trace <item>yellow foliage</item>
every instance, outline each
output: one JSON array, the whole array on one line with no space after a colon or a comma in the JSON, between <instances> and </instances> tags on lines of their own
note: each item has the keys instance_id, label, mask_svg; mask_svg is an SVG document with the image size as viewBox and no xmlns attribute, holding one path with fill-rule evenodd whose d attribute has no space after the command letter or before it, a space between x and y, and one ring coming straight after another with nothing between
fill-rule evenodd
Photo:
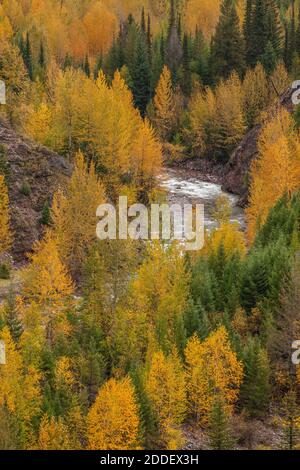
<instances>
[{"instance_id":1,"label":"yellow foliage","mask_svg":"<svg viewBox=\"0 0 300 470\"><path fill-rule=\"evenodd\" d=\"M53 417L49 418L46 414L42 419L40 425L38 443L38 450L70 450L71 446L68 428L63 422L61 418L56 419Z\"/></svg>"},{"instance_id":2,"label":"yellow foliage","mask_svg":"<svg viewBox=\"0 0 300 470\"><path fill-rule=\"evenodd\" d=\"M241 231L238 223L222 222L220 227L213 230L212 231L207 238L203 250L200 252L203 254L217 254L222 245L226 256L230 256L235 253L239 253L243 257L246 253L246 246L243 232Z\"/></svg>"},{"instance_id":3,"label":"yellow foliage","mask_svg":"<svg viewBox=\"0 0 300 470\"><path fill-rule=\"evenodd\" d=\"M108 48L109 48L117 28L118 22L116 17L102 2L98 1L93 3L83 19L83 23L86 29L88 41L89 54L96 56L98 54L107 52Z\"/></svg>"},{"instance_id":4,"label":"yellow foliage","mask_svg":"<svg viewBox=\"0 0 300 470\"><path fill-rule=\"evenodd\" d=\"M7 188L5 182L4 176L0 174L0 256L4 252L9 250L11 246L12 240L10 228L9 203L8 193Z\"/></svg>"},{"instance_id":5,"label":"yellow foliage","mask_svg":"<svg viewBox=\"0 0 300 470\"><path fill-rule=\"evenodd\" d=\"M0 339L4 341L6 353L6 364L1 365L0 384L0 406L6 404L10 412L16 416L25 427L25 432L29 431L29 424L32 418L39 413L41 402L41 392L39 384L41 377L36 368L31 365L25 370L21 355L14 343L7 327L0 332Z\"/></svg>"},{"instance_id":6,"label":"yellow foliage","mask_svg":"<svg viewBox=\"0 0 300 470\"><path fill-rule=\"evenodd\" d=\"M300 187L300 141L298 131L294 130L293 120L289 113L282 108L278 113L271 121L266 124L261 133L258 144L259 156L252 166L249 206L246 210L246 214L248 223L248 237L251 242L254 239L256 232L260 225L264 223L270 210L281 196L286 193L290 195Z\"/></svg>"},{"instance_id":7,"label":"yellow foliage","mask_svg":"<svg viewBox=\"0 0 300 470\"><path fill-rule=\"evenodd\" d=\"M146 379L145 387L154 412L158 420L162 440L163 440L167 449L178 449L183 442L182 435L178 427L183 422L186 412L187 406L186 395L185 374L180 360L176 352L166 356L161 351L153 353Z\"/></svg>"},{"instance_id":8,"label":"yellow foliage","mask_svg":"<svg viewBox=\"0 0 300 470\"><path fill-rule=\"evenodd\" d=\"M248 69L242 85L243 101L243 107L246 120L248 127L250 128L260 120L261 114L266 108L269 101L269 89L267 77L264 68L259 62L254 69Z\"/></svg>"},{"instance_id":9,"label":"yellow foliage","mask_svg":"<svg viewBox=\"0 0 300 470\"><path fill-rule=\"evenodd\" d=\"M88 446L90 450L135 450L139 448L139 411L135 396L134 388L130 378L126 377L117 381L113 378L107 381L100 389L95 402L89 411L87 420L88 424Z\"/></svg>"},{"instance_id":10,"label":"yellow foliage","mask_svg":"<svg viewBox=\"0 0 300 470\"><path fill-rule=\"evenodd\" d=\"M51 140L50 136L52 121L52 114L51 110L48 105L44 101L36 108L30 105L27 109L27 114L24 125L24 130L29 137L38 142L44 145L49 145Z\"/></svg>"},{"instance_id":11,"label":"yellow foliage","mask_svg":"<svg viewBox=\"0 0 300 470\"><path fill-rule=\"evenodd\" d=\"M92 162L89 167L85 162L83 155L79 152L76 157L74 171L64 193L60 190L55 194L52 209L52 218L54 225L54 231L57 238L58 248L62 258L67 264L73 274L77 273L81 268L91 245L96 239L96 227L97 223L96 212L97 207L105 201L104 189L95 172L95 168Z\"/></svg>"},{"instance_id":12,"label":"yellow foliage","mask_svg":"<svg viewBox=\"0 0 300 470\"><path fill-rule=\"evenodd\" d=\"M171 71L165 65L161 75L155 92L154 103L154 108L155 116L154 118L156 126L162 139L167 139L176 118L175 111L175 102L172 87Z\"/></svg>"},{"instance_id":13,"label":"yellow foliage","mask_svg":"<svg viewBox=\"0 0 300 470\"><path fill-rule=\"evenodd\" d=\"M239 395L239 390L243 377L243 368L236 355L231 349L227 332L224 326L222 326L209 336L202 344L197 336L193 336L189 341L186 347L185 354L187 369L187 380L188 400L190 413L196 417L199 422L204 425L208 423L211 409L215 395L219 394L224 402L227 414L232 412Z\"/></svg>"}]
</instances>

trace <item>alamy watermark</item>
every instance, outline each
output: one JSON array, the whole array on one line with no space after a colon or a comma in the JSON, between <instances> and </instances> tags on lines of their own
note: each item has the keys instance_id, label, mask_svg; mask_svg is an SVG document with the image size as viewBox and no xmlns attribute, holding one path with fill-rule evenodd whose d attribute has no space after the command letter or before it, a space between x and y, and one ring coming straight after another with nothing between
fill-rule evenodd
<instances>
[{"instance_id":1,"label":"alamy watermark","mask_svg":"<svg viewBox=\"0 0 300 470\"><path fill-rule=\"evenodd\" d=\"M0 80L0 104L1 104L5 105L6 103L6 86L4 81Z\"/></svg>"},{"instance_id":2,"label":"alamy watermark","mask_svg":"<svg viewBox=\"0 0 300 470\"><path fill-rule=\"evenodd\" d=\"M183 243L186 250L199 250L203 248L204 244L204 204L198 204L194 205L190 204L179 205L181 204L152 204L149 208L139 202L128 207L128 200L126 196L119 196L119 203L117 207L109 203L100 205L97 209L96 215L100 218L96 228L97 237L102 240L108 239L112 240L116 239L125 240L129 238L133 240L157 240L170 241L177 240Z\"/></svg>"}]
</instances>

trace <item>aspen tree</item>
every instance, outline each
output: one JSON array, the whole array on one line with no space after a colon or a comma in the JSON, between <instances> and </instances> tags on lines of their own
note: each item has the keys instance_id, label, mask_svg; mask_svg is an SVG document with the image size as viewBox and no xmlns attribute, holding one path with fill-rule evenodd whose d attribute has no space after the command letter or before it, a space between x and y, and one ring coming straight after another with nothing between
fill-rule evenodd
<instances>
[{"instance_id":1,"label":"aspen tree","mask_svg":"<svg viewBox=\"0 0 300 470\"><path fill-rule=\"evenodd\" d=\"M165 65L164 67L157 86L155 96L154 98L155 124L162 139L165 140L170 136L174 122L175 104L172 87L171 72Z\"/></svg>"},{"instance_id":2,"label":"aspen tree","mask_svg":"<svg viewBox=\"0 0 300 470\"><path fill-rule=\"evenodd\" d=\"M12 244L12 240L10 228L9 224L10 220L9 213L9 201L7 188L5 182L5 177L0 174L0 256L4 252L9 250Z\"/></svg>"},{"instance_id":3,"label":"aspen tree","mask_svg":"<svg viewBox=\"0 0 300 470\"><path fill-rule=\"evenodd\" d=\"M119 380L112 378L105 383L100 389L95 402L90 409L88 415L88 448L91 450L135 450L139 448L139 411L135 396L134 389L130 378L126 377Z\"/></svg>"}]
</instances>

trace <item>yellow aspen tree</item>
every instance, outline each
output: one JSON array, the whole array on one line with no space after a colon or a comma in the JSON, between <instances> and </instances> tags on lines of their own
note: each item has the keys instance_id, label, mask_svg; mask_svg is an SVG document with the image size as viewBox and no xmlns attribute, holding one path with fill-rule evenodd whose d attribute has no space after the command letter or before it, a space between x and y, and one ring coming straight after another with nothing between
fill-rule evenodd
<instances>
[{"instance_id":1,"label":"yellow aspen tree","mask_svg":"<svg viewBox=\"0 0 300 470\"><path fill-rule=\"evenodd\" d=\"M31 420L40 413L41 395L40 385L41 375L34 366L24 367L23 361L20 353L17 349L7 327L0 332L0 339L5 343L6 361L5 365L1 365L0 386L0 406L5 404L12 415L18 419L22 433L22 442L25 447L32 438Z\"/></svg>"},{"instance_id":2,"label":"yellow aspen tree","mask_svg":"<svg viewBox=\"0 0 300 470\"><path fill-rule=\"evenodd\" d=\"M282 60L277 63L275 70L272 73L269 79L270 81L270 92L271 98L272 98L277 101L279 96L285 92L290 85L291 84L291 80L289 76L285 66Z\"/></svg>"},{"instance_id":3,"label":"yellow aspen tree","mask_svg":"<svg viewBox=\"0 0 300 470\"><path fill-rule=\"evenodd\" d=\"M134 388L129 377L118 380L111 378L101 387L95 402L89 410L87 421L88 437L88 448L91 450L135 450L139 448L139 429L140 423L138 406L136 400Z\"/></svg>"},{"instance_id":4,"label":"yellow aspen tree","mask_svg":"<svg viewBox=\"0 0 300 470\"><path fill-rule=\"evenodd\" d=\"M20 107L24 106L29 87L29 81L27 72L25 69L24 63L18 47L7 41L0 41L0 53L1 59L0 80L4 80L6 87L6 105L1 107L0 110L8 119L10 123L15 125L20 123L21 119Z\"/></svg>"},{"instance_id":5,"label":"yellow aspen tree","mask_svg":"<svg viewBox=\"0 0 300 470\"><path fill-rule=\"evenodd\" d=\"M71 448L70 438L68 429L61 418L56 419L53 417L50 418L46 415L44 415L41 421L39 431L38 446L36 447L40 450L70 450Z\"/></svg>"},{"instance_id":6,"label":"yellow aspen tree","mask_svg":"<svg viewBox=\"0 0 300 470\"><path fill-rule=\"evenodd\" d=\"M9 203L8 193L6 185L4 176L0 174L0 255L9 250L12 244L12 240L10 228Z\"/></svg>"},{"instance_id":7,"label":"yellow aspen tree","mask_svg":"<svg viewBox=\"0 0 300 470\"><path fill-rule=\"evenodd\" d=\"M190 139L193 149L194 156L200 156L205 153L209 148L210 143L209 140L209 130L212 125L216 111L216 100L213 92L209 87L204 91L198 91L192 95L189 105L188 116L189 118L190 128L188 132L188 138Z\"/></svg>"},{"instance_id":8,"label":"yellow aspen tree","mask_svg":"<svg viewBox=\"0 0 300 470\"><path fill-rule=\"evenodd\" d=\"M187 305L189 280L189 276L185 268L185 262L180 250L177 245L172 245L166 249L159 243L155 243L148 246L148 255L136 275L129 288L129 292L127 305L131 311L139 312L147 318L149 334L154 335L161 349L165 352L170 352L174 345L182 347L184 339L183 314ZM146 349L145 345L140 344L141 350Z\"/></svg>"},{"instance_id":9,"label":"yellow aspen tree","mask_svg":"<svg viewBox=\"0 0 300 470\"><path fill-rule=\"evenodd\" d=\"M27 111L27 113L24 124L24 130L27 135L34 140L44 145L49 146L51 142L52 113L50 107L43 101L37 108L30 106Z\"/></svg>"},{"instance_id":10,"label":"yellow aspen tree","mask_svg":"<svg viewBox=\"0 0 300 470\"><path fill-rule=\"evenodd\" d=\"M161 439L165 447L171 449L178 449L183 443L182 435L180 431L180 427L185 417L187 407L186 396L185 372L178 355L174 352L166 357L161 351L153 353L145 380L145 388L153 410L158 421Z\"/></svg>"},{"instance_id":11,"label":"yellow aspen tree","mask_svg":"<svg viewBox=\"0 0 300 470\"><path fill-rule=\"evenodd\" d=\"M102 2L98 1L93 3L83 19L83 23L86 29L88 40L89 53L94 56L107 52L117 28L118 21L114 13Z\"/></svg>"},{"instance_id":12,"label":"yellow aspen tree","mask_svg":"<svg viewBox=\"0 0 300 470\"><path fill-rule=\"evenodd\" d=\"M26 298L37 303L41 307L43 315L43 322L46 328L48 342L52 346L54 333L63 330L67 335L68 331L68 325L65 318L65 312L68 306L71 302L71 298L74 289L72 281L68 274L67 270L60 258L56 239L51 231L47 231L43 239L35 244L33 253L29 255L30 260L30 264L25 270L23 275L24 279L23 293Z\"/></svg>"},{"instance_id":13,"label":"yellow aspen tree","mask_svg":"<svg viewBox=\"0 0 300 470\"><path fill-rule=\"evenodd\" d=\"M275 204L278 199L286 193L290 195L300 187L300 144L299 133L294 128L294 122L287 110L280 109L277 115L270 121L266 124L261 133L258 144L258 158L254 162L251 169L251 179L249 205L246 210L248 226L248 237L250 242L252 242L258 229L265 221L270 210Z\"/></svg>"},{"instance_id":14,"label":"yellow aspen tree","mask_svg":"<svg viewBox=\"0 0 300 470\"><path fill-rule=\"evenodd\" d=\"M242 363L238 360L236 355L231 349L228 334L224 326L222 326L210 335L202 344L196 335L189 340L185 350L186 367L187 375L187 385L189 409L190 413L196 418L199 423L204 425L208 423L212 405L215 397L218 393L224 402L224 407L228 413L232 413L236 402L238 398L240 386L243 378L243 368Z\"/></svg>"},{"instance_id":15,"label":"yellow aspen tree","mask_svg":"<svg viewBox=\"0 0 300 470\"><path fill-rule=\"evenodd\" d=\"M21 354L25 365L32 365L36 367L40 366L41 352L45 344L45 332L43 326L41 307L34 301L32 301L25 305L23 299L17 297L18 309L23 327L23 332L19 340Z\"/></svg>"},{"instance_id":16,"label":"yellow aspen tree","mask_svg":"<svg viewBox=\"0 0 300 470\"><path fill-rule=\"evenodd\" d=\"M13 29L10 22L9 18L6 16L2 17L0 17L0 40L2 41L9 40L12 38L13 34Z\"/></svg>"},{"instance_id":17,"label":"yellow aspen tree","mask_svg":"<svg viewBox=\"0 0 300 470\"><path fill-rule=\"evenodd\" d=\"M104 202L105 197L104 188L95 172L95 168L92 162L89 167L84 160L83 154L79 152L76 157L74 170L71 178L64 193L60 190L55 194L52 207L52 217L55 235L57 238L59 252L74 276L81 271L82 264L86 258L89 248L96 239L96 227L97 223L96 210L99 205Z\"/></svg>"},{"instance_id":18,"label":"yellow aspen tree","mask_svg":"<svg viewBox=\"0 0 300 470\"><path fill-rule=\"evenodd\" d=\"M232 223L228 222L224 222L217 228L212 230L212 232L207 236L205 245L201 253L210 255L211 254L217 254L222 244L226 256L230 256L237 252L242 257L246 255L246 244L244 235L239 226L237 222Z\"/></svg>"},{"instance_id":19,"label":"yellow aspen tree","mask_svg":"<svg viewBox=\"0 0 300 470\"><path fill-rule=\"evenodd\" d=\"M71 156L76 148L76 125L78 114L78 100L81 93L82 82L87 79L83 71L68 68L65 72L59 71L58 76L55 82L54 95L53 125L54 137L54 149L67 153Z\"/></svg>"},{"instance_id":20,"label":"yellow aspen tree","mask_svg":"<svg viewBox=\"0 0 300 470\"><path fill-rule=\"evenodd\" d=\"M134 157L132 163L132 167L134 168L136 183L139 189L144 189L151 190L155 183L155 178L160 172L162 164L162 150L161 145L156 138L153 128L147 119L141 122L140 129L136 136L133 146L133 153Z\"/></svg>"},{"instance_id":21,"label":"yellow aspen tree","mask_svg":"<svg viewBox=\"0 0 300 470\"><path fill-rule=\"evenodd\" d=\"M223 81L218 85L215 93L216 105L216 112L211 126L210 135L211 140L216 153L224 153L224 149L227 154L229 154L239 142L242 138L246 130L246 126L243 113L241 82L236 72L233 72L227 81Z\"/></svg>"},{"instance_id":22,"label":"yellow aspen tree","mask_svg":"<svg viewBox=\"0 0 300 470\"><path fill-rule=\"evenodd\" d=\"M175 104L172 86L171 72L165 65L164 67L157 86L154 99L154 110L155 116L154 118L155 124L162 139L165 141L171 132L174 124L175 115Z\"/></svg>"},{"instance_id":23,"label":"yellow aspen tree","mask_svg":"<svg viewBox=\"0 0 300 470\"><path fill-rule=\"evenodd\" d=\"M242 86L242 90L243 108L246 121L248 128L252 128L254 124L258 123L262 113L266 108L269 102L269 89L268 80L264 68L259 62L254 69L248 69L245 76Z\"/></svg>"}]
</instances>

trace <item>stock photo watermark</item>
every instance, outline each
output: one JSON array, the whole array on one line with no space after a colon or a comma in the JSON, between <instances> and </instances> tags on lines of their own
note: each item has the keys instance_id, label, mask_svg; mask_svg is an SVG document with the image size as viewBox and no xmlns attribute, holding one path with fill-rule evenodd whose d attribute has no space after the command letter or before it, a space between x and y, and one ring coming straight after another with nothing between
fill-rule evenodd
<instances>
[{"instance_id":1,"label":"stock photo watermark","mask_svg":"<svg viewBox=\"0 0 300 470\"><path fill-rule=\"evenodd\" d=\"M4 81L0 80L0 104L5 105L6 103L6 86Z\"/></svg>"},{"instance_id":2,"label":"stock photo watermark","mask_svg":"<svg viewBox=\"0 0 300 470\"><path fill-rule=\"evenodd\" d=\"M96 228L97 237L101 240L127 240L128 238L132 240L158 240L169 241L178 240L184 244L184 248L188 251L197 250L201 250L204 245L204 204L185 204L182 206L179 204L151 204L150 209L143 204L137 203L128 207L128 200L126 196L119 196L119 203L117 207L112 204L102 204L98 206L96 214L100 219Z\"/></svg>"}]
</instances>

